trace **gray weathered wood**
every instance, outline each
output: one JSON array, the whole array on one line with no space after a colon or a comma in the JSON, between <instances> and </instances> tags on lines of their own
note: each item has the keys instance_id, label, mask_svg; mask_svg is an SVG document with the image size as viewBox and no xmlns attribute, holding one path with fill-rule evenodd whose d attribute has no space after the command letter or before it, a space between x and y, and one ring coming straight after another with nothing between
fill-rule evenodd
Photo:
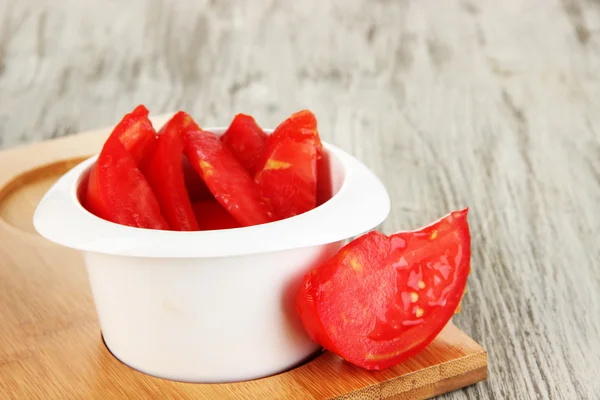
<instances>
[{"instance_id":1,"label":"gray weathered wood","mask_svg":"<svg viewBox=\"0 0 600 400\"><path fill-rule=\"evenodd\" d=\"M600 394L600 205L600 2L591 0L369 1L159 1L68 1L0 0L0 146L7 147L113 124L136 104L145 103L154 114L182 108L193 113L203 126L226 125L235 112L251 113L264 127L272 127L292 112L307 106L318 114L321 136L358 156L385 181L392 197L393 212L384 226L385 232L416 228L456 208L469 206L473 238L473 270L462 314L455 318L456 324L489 349L489 381L445 396L449 399L524 398L598 398Z\"/></svg>"}]
</instances>

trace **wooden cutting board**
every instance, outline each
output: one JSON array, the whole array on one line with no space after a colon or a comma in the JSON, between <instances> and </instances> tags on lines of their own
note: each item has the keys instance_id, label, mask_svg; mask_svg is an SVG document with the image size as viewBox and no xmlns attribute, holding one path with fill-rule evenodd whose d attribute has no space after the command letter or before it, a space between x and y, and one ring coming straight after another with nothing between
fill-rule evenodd
<instances>
[{"instance_id":1,"label":"wooden cutting board","mask_svg":"<svg viewBox=\"0 0 600 400\"><path fill-rule=\"evenodd\" d=\"M302 399L424 399L478 382L487 377L487 353L483 348L450 323L424 351L402 364L384 371L366 371L350 365L327 351L300 367L265 379L229 384L186 384L152 377L133 370L113 357L103 343L87 278L81 257L77 252L54 245L37 235L32 224L33 211L46 190L65 172L82 160L99 151L110 130L105 129L0 152L0 399L73 399L77 398L116 399L156 398L189 399L274 399L279 398ZM163 116L152 120L158 127L167 119Z\"/></svg>"}]
</instances>

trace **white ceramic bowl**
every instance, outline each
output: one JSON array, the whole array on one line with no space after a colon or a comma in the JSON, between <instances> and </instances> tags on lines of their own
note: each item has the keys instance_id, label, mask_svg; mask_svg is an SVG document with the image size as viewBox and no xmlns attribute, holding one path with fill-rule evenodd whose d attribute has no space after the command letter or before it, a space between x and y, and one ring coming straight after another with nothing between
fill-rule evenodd
<instances>
[{"instance_id":1,"label":"white ceramic bowl","mask_svg":"<svg viewBox=\"0 0 600 400\"><path fill-rule=\"evenodd\" d=\"M82 251L105 343L113 354L124 363L145 373L173 380L193 382L228 382L259 378L287 370L311 356L319 348L306 335L296 314L295 297L304 274L321 262L329 258L350 238L376 227L387 217L390 207L388 194L379 179L356 159L332 145L324 143L331 162L334 195L328 202L302 215L264 225L216 231L181 232L140 229L111 223L89 213L78 201L78 191L96 157L88 159L64 175L46 194L37 207L34 217L35 228L41 235L58 244ZM208 129L218 135L225 131L221 128Z\"/></svg>"}]
</instances>

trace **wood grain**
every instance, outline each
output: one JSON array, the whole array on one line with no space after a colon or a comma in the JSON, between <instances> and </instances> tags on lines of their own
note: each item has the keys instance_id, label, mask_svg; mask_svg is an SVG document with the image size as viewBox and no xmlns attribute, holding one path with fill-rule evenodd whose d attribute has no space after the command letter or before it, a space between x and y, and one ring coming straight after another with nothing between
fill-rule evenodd
<instances>
[{"instance_id":1,"label":"wood grain","mask_svg":"<svg viewBox=\"0 0 600 400\"><path fill-rule=\"evenodd\" d=\"M156 378L138 372L126 366L111 355L103 343L84 267L79 253L55 245L40 237L30 225L35 207L51 183L80 161L82 155L99 152L99 144L111 130L101 131L54 140L0 153L0 322L0 399L41 398L45 399L106 398L247 399L386 399L397 398L424 399L477 382L487 377L487 354L483 348L450 323L423 352L404 363L384 371L370 372L350 365L331 353L324 353L302 366L272 377L248 382L216 385L184 384Z\"/></svg>"},{"instance_id":2,"label":"wood grain","mask_svg":"<svg viewBox=\"0 0 600 400\"><path fill-rule=\"evenodd\" d=\"M182 108L193 113L203 125L226 125L236 112L252 113L264 127L271 127L294 111L307 106L317 113L322 137L358 156L384 180L392 197L392 214L383 226L384 232L415 228L456 208L470 205L473 240L473 269L462 311L455 322L490 352L490 378L484 383L442 397L450 399L531 398L595 399L600 391L600 294L600 57L600 3L588 0L450 0L390 1L349 0L342 2L306 1L199 1L133 0L129 2L0 0L0 142L6 147L112 124L138 103L146 103L154 114Z\"/></svg>"}]
</instances>

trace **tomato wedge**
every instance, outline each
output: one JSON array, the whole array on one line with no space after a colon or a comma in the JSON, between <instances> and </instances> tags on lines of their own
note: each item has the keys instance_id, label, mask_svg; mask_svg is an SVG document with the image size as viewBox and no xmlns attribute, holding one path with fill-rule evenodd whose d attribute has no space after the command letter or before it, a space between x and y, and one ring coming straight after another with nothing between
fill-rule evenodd
<instances>
[{"instance_id":1,"label":"tomato wedge","mask_svg":"<svg viewBox=\"0 0 600 400\"><path fill-rule=\"evenodd\" d=\"M111 135L104 145L96 163L90 174L86 202L86 206L88 210L99 217L119 224L142 228L169 230L169 225L163 217L157 200L150 186L131 155L125 148L117 135Z\"/></svg>"},{"instance_id":2,"label":"tomato wedge","mask_svg":"<svg viewBox=\"0 0 600 400\"><path fill-rule=\"evenodd\" d=\"M331 163L330 158L328 153L322 150L321 149L320 157L318 154L317 161L317 182L316 205L318 206L323 204L332 198L333 194L332 177L331 172Z\"/></svg>"},{"instance_id":3,"label":"tomato wedge","mask_svg":"<svg viewBox=\"0 0 600 400\"><path fill-rule=\"evenodd\" d=\"M454 212L418 231L398 233L389 237L377 232L371 232L351 242L329 261L307 274L297 300L297 308L305 328L313 340L357 366L375 370L384 369L399 363L425 348L447 324L458 305L464 292L470 267L470 237L467 219L467 209Z\"/></svg>"},{"instance_id":4,"label":"tomato wedge","mask_svg":"<svg viewBox=\"0 0 600 400\"><path fill-rule=\"evenodd\" d=\"M272 134L268 137L261 165L256 174L255 179L262 191L263 195L269 199L278 218L283 219L298 215L315 208L317 204L317 170L321 156L322 146L318 133L316 119L313 113L306 109L292 115L278 126Z\"/></svg>"},{"instance_id":5,"label":"tomato wedge","mask_svg":"<svg viewBox=\"0 0 600 400\"><path fill-rule=\"evenodd\" d=\"M171 118L161 130L154 152L146 169L145 175L158 200L162 213L172 229L180 231L194 231L199 229L186 188L184 174L182 167L182 156L184 147L183 132L186 127L191 121L191 117L184 112L178 112Z\"/></svg>"},{"instance_id":6,"label":"tomato wedge","mask_svg":"<svg viewBox=\"0 0 600 400\"><path fill-rule=\"evenodd\" d=\"M315 116L310 110L302 110L293 114L276 127L272 134L268 136L263 159L262 160L263 164L268 160L268 156L277 142L284 139L291 139L299 142L308 141L314 143L319 149L322 145L317 128L317 121Z\"/></svg>"},{"instance_id":7,"label":"tomato wedge","mask_svg":"<svg viewBox=\"0 0 600 400\"><path fill-rule=\"evenodd\" d=\"M257 124L253 117L245 114L237 114L230 125L226 132L221 136L221 140L251 175L254 175L258 163L263 152L267 136L261 128Z\"/></svg>"},{"instance_id":8,"label":"tomato wedge","mask_svg":"<svg viewBox=\"0 0 600 400\"><path fill-rule=\"evenodd\" d=\"M214 200L205 200L193 204L193 207L200 230L212 230L236 228L241 227L240 223L228 213L218 201Z\"/></svg>"},{"instance_id":9,"label":"tomato wedge","mask_svg":"<svg viewBox=\"0 0 600 400\"><path fill-rule=\"evenodd\" d=\"M130 113L125 115L119 124L115 128L112 134L118 136L125 149L131 154L139 168L144 170L156 144L157 134L148 118L149 112L144 105L139 105Z\"/></svg>"},{"instance_id":10,"label":"tomato wedge","mask_svg":"<svg viewBox=\"0 0 600 400\"><path fill-rule=\"evenodd\" d=\"M181 161L185 184L188 195L192 203L203 200L215 199L202 179L198 174L185 155L183 155Z\"/></svg>"},{"instance_id":11,"label":"tomato wedge","mask_svg":"<svg viewBox=\"0 0 600 400\"><path fill-rule=\"evenodd\" d=\"M196 124L190 124L184 135L185 143L185 154L216 199L241 225L246 226L261 224L273 221L273 214L269 203L262 196L259 188L244 168L224 145L214 133L202 131Z\"/></svg>"},{"instance_id":12,"label":"tomato wedge","mask_svg":"<svg viewBox=\"0 0 600 400\"><path fill-rule=\"evenodd\" d=\"M316 207L317 171L317 149L315 145L307 141L299 142L289 139L283 139L274 146L267 162L257 174L255 179L265 197L269 199L278 218L285 219L308 211Z\"/></svg>"}]
</instances>

